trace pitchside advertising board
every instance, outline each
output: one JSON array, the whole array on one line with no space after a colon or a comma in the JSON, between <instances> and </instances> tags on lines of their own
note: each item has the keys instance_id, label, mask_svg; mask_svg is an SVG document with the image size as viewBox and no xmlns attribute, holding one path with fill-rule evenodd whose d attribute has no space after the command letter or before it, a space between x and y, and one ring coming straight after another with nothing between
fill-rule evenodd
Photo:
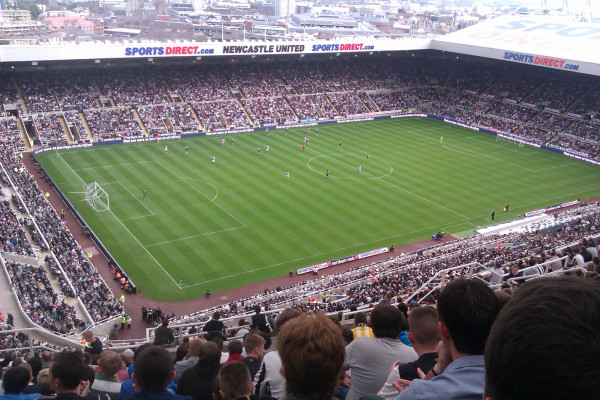
<instances>
[{"instance_id":1,"label":"pitchside advertising board","mask_svg":"<svg viewBox=\"0 0 600 400\"><path fill-rule=\"evenodd\" d=\"M600 35L600 25L573 21L566 17L544 16L503 16L470 27L445 36L436 38L432 43L432 48L439 50L448 51L555 69L596 75L600 75Z\"/></svg>"},{"instance_id":2,"label":"pitchside advertising board","mask_svg":"<svg viewBox=\"0 0 600 400\"><path fill-rule=\"evenodd\" d=\"M349 256L305 267L297 269L297 274L299 275L312 272L315 273L320 270L330 267L370 257L377 255L386 253L389 251L388 247L384 247L362 253Z\"/></svg>"},{"instance_id":3,"label":"pitchside advertising board","mask_svg":"<svg viewBox=\"0 0 600 400\"><path fill-rule=\"evenodd\" d=\"M151 58L186 57L194 59L199 57L224 56L273 55L340 53L380 52L429 49L431 39L411 39L401 40L366 38L360 39L354 38L331 41L277 41L273 42L247 41L169 43L153 42L135 42L111 44L100 43L73 45L0 46L0 62L17 62L77 60L143 59Z\"/></svg>"}]
</instances>

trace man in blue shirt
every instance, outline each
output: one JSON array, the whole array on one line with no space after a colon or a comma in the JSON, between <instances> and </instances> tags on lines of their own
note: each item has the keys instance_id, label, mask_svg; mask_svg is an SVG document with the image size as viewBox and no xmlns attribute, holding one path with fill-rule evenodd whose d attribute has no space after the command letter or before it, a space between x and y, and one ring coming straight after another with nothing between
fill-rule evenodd
<instances>
[{"instance_id":1,"label":"man in blue shirt","mask_svg":"<svg viewBox=\"0 0 600 400\"><path fill-rule=\"evenodd\" d=\"M482 281L458 279L447 284L438 299L439 328L441 339L438 349L438 361L425 378L411 381L400 379L393 384L400 392L395 400L417 399L430 400L439 399L450 400L454 399L469 400L479 400L483 398L485 374L483 354L486 341L492 325L499 311L499 306L495 294Z\"/></svg>"},{"instance_id":2,"label":"man in blue shirt","mask_svg":"<svg viewBox=\"0 0 600 400\"><path fill-rule=\"evenodd\" d=\"M37 399L41 395L38 393L25 394L24 392L27 388L31 379L30 373L25 367L17 366L9 369L3 374L2 386L4 390L4 396L0 396L0 400L30 400Z\"/></svg>"}]
</instances>

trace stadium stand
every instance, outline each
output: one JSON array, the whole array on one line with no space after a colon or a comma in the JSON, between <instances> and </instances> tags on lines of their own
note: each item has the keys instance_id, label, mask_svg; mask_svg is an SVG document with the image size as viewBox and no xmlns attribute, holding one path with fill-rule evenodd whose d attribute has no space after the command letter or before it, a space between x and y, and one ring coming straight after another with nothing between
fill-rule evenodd
<instances>
[{"instance_id":1,"label":"stadium stand","mask_svg":"<svg viewBox=\"0 0 600 400\"><path fill-rule=\"evenodd\" d=\"M36 116L34 120L34 123L42 146L50 146L67 144L67 140L58 114L45 114Z\"/></svg>"},{"instance_id":2,"label":"stadium stand","mask_svg":"<svg viewBox=\"0 0 600 400\"><path fill-rule=\"evenodd\" d=\"M366 58L354 59L350 63L338 58L316 61L283 61L262 63L191 66L165 67L131 67L109 71L97 70L92 74L76 71L71 74L61 71L55 76L38 72L16 74L3 82L2 95L6 104L18 104L23 115L35 113L35 126L43 145L61 144L68 140L62 122L76 126L77 135L72 134L73 140L86 140L89 132L97 140L172 132L212 131L314 119L329 119L379 111L423 111L451 117L463 122L514 135L539 144L583 153L593 158L598 155L598 124L588 117L599 110L598 97L593 89L600 84L597 77L568 74L564 72L470 57L454 58L438 54L426 54L415 57L383 57L379 60ZM138 112L145 130L139 125ZM197 126L196 115L202 125Z\"/></svg>"},{"instance_id":3,"label":"stadium stand","mask_svg":"<svg viewBox=\"0 0 600 400\"><path fill-rule=\"evenodd\" d=\"M31 219L41 228L41 234L44 239L37 235L31 235L38 241L44 241L49 244L49 248L54 256L46 259L53 274L61 276L60 285L65 295L75 295L83 302L91 319L89 323L120 315L122 308L92 265L57 214L53 209L31 175L26 171L18 153L14 152L11 140L0 145L0 159L8 174L8 179L17 192L13 198L19 210L28 211ZM19 253L19 249L32 248L30 244L25 242L27 238L23 229L19 228L11 231L13 238L7 241L11 246L6 249ZM10 228L9 221L15 221L15 216L5 209L3 228ZM44 279L41 274L29 274L32 280L29 284L36 288L39 279ZM27 251L26 255L32 255L31 249ZM31 228L31 224L25 224Z\"/></svg>"},{"instance_id":4,"label":"stadium stand","mask_svg":"<svg viewBox=\"0 0 600 400\"><path fill-rule=\"evenodd\" d=\"M74 318L76 320L73 306L69 306L59 299L58 295L54 290L44 269L39 267L11 262L6 266L22 307L30 317L33 322L44 328L54 332L65 333L75 330Z\"/></svg>"},{"instance_id":5,"label":"stadium stand","mask_svg":"<svg viewBox=\"0 0 600 400\"><path fill-rule=\"evenodd\" d=\"M135 118L130 108L110 108L108 109L84 110L85 118L91 130L92 134L96 141L118 138L125 136L142 136L142 131L138 122Z\"/></svg>"},{"instance_id":6,"label":"stadium stand","mask_svg":"<svg viewBox=\"0 0 600 400\"><path fill-rule=\"evenodd\" d=\"M262 125L293 123L299 120L336 118L372 112L399 112L426 111L514 135L537 143L580 152L596 158L600 153L600 125L583 114L600 108L594 89L600 84L598 78L589 76L573 78L560 72L465 57L453 64L439 54L397 59L359 60L352 63L342 62L286 61L266 63L263 70L254 65L205 66L201 67L177 66L168 70L150 67L56 75L20 72L0 81L0 91L5 104L19 104L22 116L33 113L33 123L43 146L67 143L63 123L73 125L79 135L72 140L87 140L90 132L95 141L130 136L153 135L177 132L213 131ZM439 274L450 266L459 267L448 272L453 278L477 272L481 279L491 280L493 264L500 259L507 277L509 265L536 265L549 259L547 251L566 256L565 267L575 266L571 248L583 238L598 235L600 205L596 203L560 213L559 217L493 237L476 237L438 245L373 265L278 290L269 291L171 320L178 337L192 335L188 330L202 326L216 310L222 312L232 336L239 327L239 319L250 317L255 304L274 315L286 306L306 311L349 312L375 304L384 299L423 301L430 289L441 285ZM10 263L7 270L19 288L20 303L37 325L58 333L69 332L81 323L59 296L80 298L90 318L84 325L120 316L124 310L87 258L24 167L18 154L26 149L21 136L27 134L14 116L0 118L0 161L4 167L3 184L7 191L14 185L14 202L0 202L2 251L36 257L35 249L51 251L55 256L43 257L52 278L40 267ZM549 92L565 94L549 103L545 101ZM11 348L21 346L23 341L6 337ZM61 296L53 289L48 279L56 280ZM336 299L328 301L319 292ZM571 91L571 84L580 89Z\"/></svg>"}]
</instances>

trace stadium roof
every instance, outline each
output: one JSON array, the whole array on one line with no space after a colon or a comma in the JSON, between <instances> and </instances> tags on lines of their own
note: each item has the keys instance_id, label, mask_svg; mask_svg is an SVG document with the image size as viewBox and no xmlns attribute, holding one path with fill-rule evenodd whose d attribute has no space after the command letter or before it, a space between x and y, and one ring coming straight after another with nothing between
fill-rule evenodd
<instances>
[{"instance_id":1,"label":"stadium roof","mask_svg":"<svg viewBox=\"0 0 600 400\"><path fill-rule=\"evenodd\" d=\"M600 75L600 24L575 22L566 17L536 15L532 16L504 16L480 23L445 36L396 39L365 37L344 37L329 41L315 40L286 40L277 42L249 41L200 42L192 41L148 41L132 40L116 42L103 42L76 44L44 44L33 46L18 45L0 46L0 63L51 61L94 60L97 64L101 60L127 59L184 58L194 59L207 56L290 55L334 53L384 52L433 49L496 59L586 74Z\"/></svg>"},{"instance_id":2,"label":"stadium roof","mask_svg":"<svg viewBox=\"0 0 600 400\"><path fill-rule=\"evenodd\" d=\"M485 57L595 75L600 75L600 24L585 23L573 21L568 17L536 15L519 16L503 16L490 20L433 40L430 47L434 49Z\"/></svg>"}]
</instances>

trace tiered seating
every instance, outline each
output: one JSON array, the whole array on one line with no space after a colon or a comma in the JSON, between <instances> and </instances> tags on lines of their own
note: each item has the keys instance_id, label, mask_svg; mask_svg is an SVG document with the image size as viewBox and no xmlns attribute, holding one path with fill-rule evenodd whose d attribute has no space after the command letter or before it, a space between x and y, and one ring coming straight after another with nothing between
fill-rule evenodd
<instances>
[{"instance_id":1,"label":"tiered seating","mask_svg":"<svg viewBox=\"0 0 600 400\"><path fill-rule=\"evenodd\" d=\"M195 132L199 132L199 127L194 117L190 108L187 104L175 103L171 103L168 107L167 111L169 119L173 125L174 131L181 131L184 133Z\"/></svg>"},{"instance_id":2,"label":"tiered seating","mask_svg":"<svg viewBox=\"0 0 600 400\"><path fill-rule=\"evenodd\" d=\"M22 161L14 151L10 140L0 145L0 161L9 172L11 179L25 202L30 213L40 227L52 251L56 256L67 274L65 281L70 281L94 321L98 321L119 315L122 311L122 307L87 258L79 245L74 239L37 185L32 176L25 170Z\"/></svg>"},{"instance_id":3,"label":"tiered seating","mask_svg":"<svg viewBox=\"0 0 600 400\"><path fill-rule=\"evenodd\" d=\"M299 62L288 68L280 68L279 70L285 83L292 86L298 94L309 94L330 92L335 91L333 84L324 72L327 69L320 66L322 65L303 62Z\"/></svg>"},{"instance_id":4,"label":"tiered seating","mask_svg":"<svg viewBox=\"0 0 600 400\"><path fill-rule=\"evenodd\" d=\"M327 65L326 71L330 72L330 78L333 83L337 91L347 91L370 90L378 89L376 85L362 67L361 63L350 63L339 60L335 62L328 62Z\"/></svg>"},{"instance_id":5,"label":"tiered seating","mask_svg":"<svg viewBox=\"0 0 600 400\"><path fill-rule=\"evenodd\" d=\"M582 74L554 74L551 78L543 83L545 84L527 98L527 102L535 104L548 103L548 107L554 109L561 111L566 111L568 107L584 93L590 86L594 84L595 79Z\"/></svg>"},{"instance_id":6,"label":"tiered seating","mask_svg":"<svg viewBox=\"0 0 600 400\"><path fill-rule=\"evenodd\" d=\"M34 121L42 146L50 146L67 144L67 139L65 135L64 130L61 124L59 114L43 114L35 117Z\"/></svg>"},{"instance_id":7,"label":"tiered seating","mask_svg":"<svg viewBox=\"0 0 600 400\"><path fill-rule=\"evenodd\" d=\"M143 106L136 108L141 118L143 123L147 130L150 136L154 136L167 133L167 127L163 119L167 114L167 106L163 105L157 105L153 106Z\"/></svg>"},{"instance_id":8,"label":"tiered seating","mask_svg":"<svg viewBox=\"0 0 600 400\"><path fill-rule=\"evenodd\" d=\"M325 95L316 94L314 95L309 95L304 98L310 99L309 101L313 102L316 107L319 107L325 118L331 119L339 116L339 114L332 105L327 99Z\"/></svg>"},{"instance_id":9,"label":"tiered seating","mask_svg":"<svg viewBox=\"0 0 600 400\"><path fill-rule=\"evenodd\" d=\"M274 124L287 121L294 121L295 119L292 112L281 97L274 98L247 99L241 101L242 103L252 119L257 123L261 125Z\"/></svg>"},{"instance_id":10,"label":"tiered seating","mask_svg":"<svg viewBox=\"0 0 600 400\"><path fill-rule=\"evenodd\" d=\"M250 122L237 102L241 100L252 121L260 125L321 118L333 118L380 111L424 111L454 118L467 123L520 136L537 143L560 147L573 146L573 150L595 155L598 139L593 126L577 117L587 111L599 109L594 88L600 85L597 77L566 74L559 71L467 57L449 57L440 53L426 56L364 57L354 59L331 57L319 61L293 60L258 63L204 64L168 67L151 66L104 70L94 73L71 71L54 74L26 73L13 76L21 87L30 112L46 112L58 110L58 103L68 121L78 124L79 133L85 133L76 118L76 111L83 110L95 137L105 139L141 135L141 130L130 109L138 109L152 135L166 132L164 117L168 117L176 132L195 132L197 121L187 107L193 106L205 129L212 130L249 127ZM17 93L10 77L1 87L7 101L17 102ZM119 108L97 110L101 96L111 97ZM56 123L46 124L40 123L44 130L50 130L54 139L60 130ZM539 115L545 106L551 109ZM56 142L43 140L43 145ZM292 107L293 113L284 99L283 95Z\"/></svg>"},{"instance_id":11,"label":"tiered seating","mask_svg":"<svg viewBox=\"0 0 600 400\"><path fill-rule=\"evenodd\" d=\"M159 82L163 82L163 77L159 70L148 69L143 71L126 69L104 71L99 74L98 78L102 94L114 98L118 107L154 104L161 104L167 102L167 92L165 87Z\"/></svg>"},{"instance_id":12,"label":"tiered seating","mask_svg":"<svg viewBox=\"0 0 600 400\"><path fill-rule=\"evenodd\" d=\"M487 112L487 113L504 119L508 119L524 123L534 117L539 111L535 109L523 107L512 103L502 102L496 102Z\"/></svg>"},{"instance_id":13,"label":"tiered seating","mask_svg":"<svg viewBox=\"0 0 600 400\"><path fill-rule=\"evenodd\" d=\"M180 94L185 102L192 103L231 99L228 83L226 78L214 68L210 66L206 66L201 69L195 66L193 67L183 67L170 69L168 74L165 74L165 80L170 88Z\"/></svg>"},{"instance_id":14,"label":"tiered seating","mask_svg":"<svg viewBox=\"0 0 600 400\"><path fill-rule=\"evenodd\" d=\"M2 145L9 148L15 152L20 152L26 150L23 142L21 139L19 129L15 118L9 117L11 118L0 118L0 141Z\"/></svg>"},{"instance_id":15,"label":"tiered seating","mask_svg":"<svg viewBox=\"0 0 600 400\"><path fill-rule=\"evenodd\" d=\"M393 111L397 110L402 111L413 110L417 107L417 98L426 98L428 91L423 89L407 89L399 91L378 92L369 94L371 98L377 104L381 111Z\"/></svg>"},{"instance_id":16,"label":"tiered seating","mask_svg":"<svg viewBox=\"0 0 600 400\"><path fill-rule=\"evenodd\" d=\"M368 112L361 100L355 92L346 92L342 93L328 93L327 96L341 115L347 117L352 115L361 114Z\"/></svg>"},{"instance_id":17,"label":"tiered seating","mask_svg":"<svg viewBox=\"0 0 600 400\"><path fill-rule=\"evenodd\" d=\"M0 251L5 252L30 256L35 256L33 249L22 226L22 223L12 209L9 202L3 199L0 203Z\"/></svg>"},{"instance_id":18,"label":"tiered seating","mask_svg":"<svg viewBox=\"0 0 600 400\"><path fill-rule=\"evenodd\" d=\"M242 93L244 99L258 97L263 98L281 95L284 83L278 75L276 66L268 64L258 65L252 64L239 67L227 72L229 85L232 89L239 89Z\"/></svg>"},{"instance_id":19,"label":"tiered seating","mask_svg":"<svg viewBox=\"0 0 600 400\"><path fill-rule=\"evenodd\" d=\"M64 72L61 71L52 73L52 86L62 110L82 110L100 107L99 94L94 76L87 71L81 72L74 71Z\"/></svg>"},{"instance_id":20,"label":"tiered seating","mask_svg":"<svg viewBox=\"0 0 600 400\"><path fill-rule=\"evenodd\" d=\"M14 85L13 81L10 77L6 77L0 80L0 100L2 101L2 105L7 104L18 104L19 101L18 96L18 92ZM5 111L3 106L1 110Z\"/></svg>"},{"instance_id":21,"label":"tiered seating","mask_svg":"<svg viewBox=\"0 0 600 400\"><path fill-rule=\"evenodd\" d=\"M142 131L138 122L135 118L131 109L125 108L108 108L96 110L85 110L84 114L94 138L99 139L109 139L120 138L124 136L142 136Z\"/></svg>"},{"instance_id":22,"label":"tiered seating","mask_svg":"<svg viewBox=\"0 0 600 400\"><path fill-rule=\"evenodd\" d=\"M205 131L212 131L225 128L221 122L218 117L217 112L220 107L220 102L208 102L206 103L194 103L193 106L199 119L203 126Z\"/></svg>"},{"instance_id":23,"label":"tiered seating","mask_svg":"<svg viewBox=\"0 0 600 400\"><path fill-rule=\"evenodd\" d=\"M319 114L316 109L314 104L311 100L311 96L287 96L289 103L296 113L301 120L310 119L315 119L319 118ZM330 109L333 113L333 109L329 106Z\"/></svg>"},{"instance_id":24,"label":"tiered seating","mask_svg":"<svg viewBox=\"0 0 600 400\"><path fill-rule=\"evenodd\" d=\"M547 79L547 71L541 71L540 68L519 64L512 64L510 68L507 68L504 74L493 86L486 90L485 94L493 96L497 98L504 98L512 100L519 103L536 88L540 85ZM526 103L531 103L528 99Z\"/></svg>"},{"instance_id":25,"label":"tiered seating","mask_svg":"<svg viewBox=\"0 0 600 400\"><path fill-rule=\"evenodd\" d=\"M44 269L40 267L10 262L6 266L14 288L17 293L17 297L22 307L33 322L44 328L54 332L65 333L69 332L75 329L74 320L76 320L74 308L60 300L58 295L53 288Z\"/></svg>"},{"instance_id":26,"label":"tiered seating","mask_svg":"<svg viewBox=\"0 0 600 400\"><path fill-rule=\"evenodd\" d=\"M65 112L63 113L65 120L67 124L72 123L77 129L82 140L89 140L88 135L86 130L80 119L78 111L71 111L69 112Z\"/></svg>"},{"instance_id":27,"label":"tiered seating","mask_svg":"<svg viewBox=\"0 0 600 400\"><path fill-rule=\"evenodd\" d=\"M26 105L29 113L36 113L55 112L60 111L60 108L50 82L48 82L47 74L41 73L35 73L23 75L20 78L19 83L21 87Z\"/></svg>"}]
</instances>

